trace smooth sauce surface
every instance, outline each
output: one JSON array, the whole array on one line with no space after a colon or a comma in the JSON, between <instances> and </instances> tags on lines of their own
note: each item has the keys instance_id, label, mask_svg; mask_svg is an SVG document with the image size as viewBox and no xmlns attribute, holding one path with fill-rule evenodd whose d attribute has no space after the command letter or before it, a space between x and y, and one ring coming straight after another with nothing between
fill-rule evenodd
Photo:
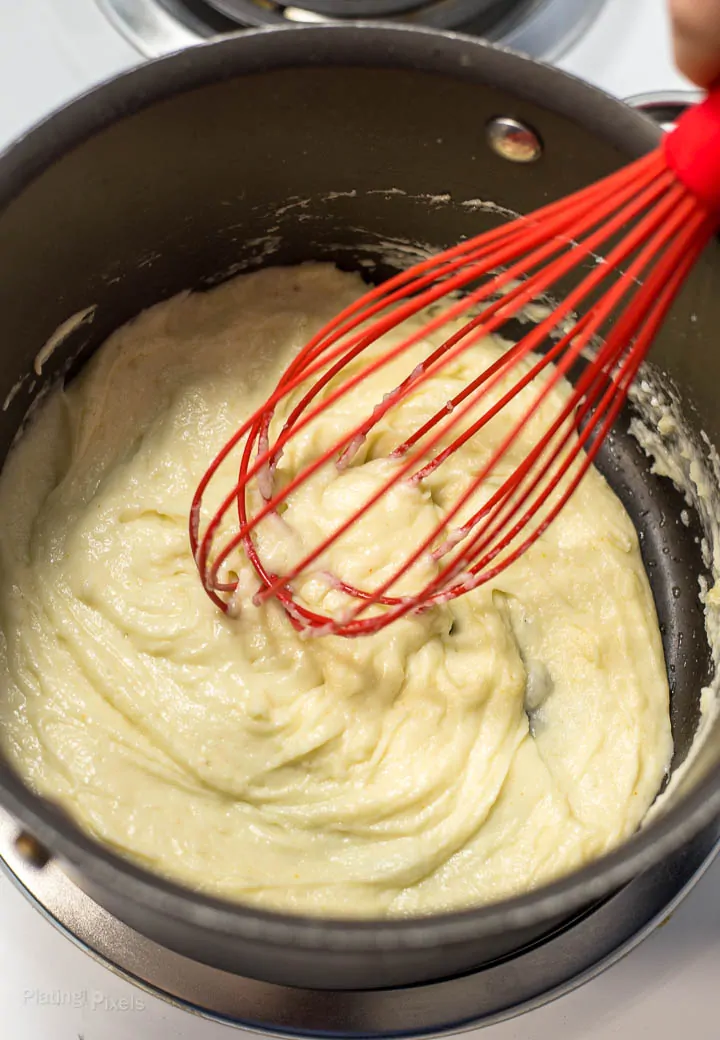
<instances>
[{"instance_id":1,"label":"smooth sauce surface","mask_svg":"<svg viewBox=\"0 0 720 1040\"><path fill-rule=\"evenodd\" d=\"M278 374L281 363L362 288L358 280L323 264L240 277L208 293L177 297L146 312L112 336L77 381L51 395L12 454L0 480L1 517L0 654L5 681L0 697L0 742L12 763L34 788L62 802L91 833L147 867L209 892L269 907L329 914L372 915L424 913L497 899L535 887L601 854L636 830L659 788L671 756L667 679L654 607L632 523L600 474L591 469L560 518L523 558L489 584L429 614L404 619L370 638L301 640L278 607L245 605L238 619L220 615L202 589L188 546L187 517L192 493L206 465ZM501 431L497 426L468 444L429 491L398 491L354 543L344 542L331 562L344 578L360 583L380 574L435 521L441 496L455 491ZM315 480L291 505L288 518L302 536L330 526L387 471L382 428L350 469ZM499 354L501 342L485 341L411 400L395 421L413 427ZM332 411L283 462L288 472L334 433L339 416ZM383 393L376 381L348 406L367 413ZM333 592L310 581L302 591L322 603ZM283 557L284 544L263 531L265 550ZM549 407L557 408L567 390L559 386Z\"/></svg>"}]
</instances>

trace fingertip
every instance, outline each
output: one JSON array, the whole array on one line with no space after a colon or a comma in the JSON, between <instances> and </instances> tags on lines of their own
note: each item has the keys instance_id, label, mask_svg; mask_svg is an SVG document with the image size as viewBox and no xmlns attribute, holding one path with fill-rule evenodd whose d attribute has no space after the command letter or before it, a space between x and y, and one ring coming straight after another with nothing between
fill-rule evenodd
<instances>
[{"instance_id":1,"label":"fingertip","mask_svg":"<svg viewBox=\"0 0 720 1040\"><path fill-rule=\"evenodd\" d=\"M681 40L676 39L674 48L676 65L679 71L694 84L703 89L708 89L720 79L720 58L716 52L701 52L695 44L688 46Z\"/></svg>"},{"instance_id":2,"label":"fingertip","mask_svg":"<svg viewBox=\"0 0 720 1040\"><path fill-rule=\"evenodd\" d=\"M716 82L720 76L720 0L670 0L669 6L672 24L675 59L679 71L699 87L706 89Z\"/></svg>"}]
</instances>

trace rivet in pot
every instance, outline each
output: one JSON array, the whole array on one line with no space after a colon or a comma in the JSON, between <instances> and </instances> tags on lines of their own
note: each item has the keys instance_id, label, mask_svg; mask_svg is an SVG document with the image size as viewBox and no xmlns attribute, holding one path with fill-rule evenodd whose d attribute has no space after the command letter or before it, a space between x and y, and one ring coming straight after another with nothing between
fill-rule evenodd
<instances>
[{"instance_id":1,"label":"rivet in pot","mask_svg":"<svg viewBox=\"0 0 720 1040\"><path fill-rule=\"evenodd\" d=\"M486 130L489 145L499 156L510 161L518 163L531 163L540 158L543 148L539 135L529 126L511 117L494 117L488 122Z\"/></svg>"},{"instance_id":2,"label":"rivet in pot","mask_svg":"<svg viewBox=\"0 0 720 1040\"><path fill-rule=\"evenodd\" d=\"M15 849L25 862L29 865L39 869L45 866L51 858L50 852L36 839L32 835L25 831L21 831L15 839L14 843Z\"/></svg>"}]
</instances>

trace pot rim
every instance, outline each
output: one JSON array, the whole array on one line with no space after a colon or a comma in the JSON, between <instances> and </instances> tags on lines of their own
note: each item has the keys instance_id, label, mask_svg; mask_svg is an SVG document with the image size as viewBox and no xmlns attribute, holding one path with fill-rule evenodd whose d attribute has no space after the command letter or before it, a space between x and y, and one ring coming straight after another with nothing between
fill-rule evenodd
<instances>
[{"instance_id":1,"label":"pot rim","mask_svg":"<svg viewBox=\"0 0 720 1040\"><path fill-rule=\"evenodd\" d=\"M428 74L443 74L495 86L563 115L609 141L628 159L642 155L657 144L661 132L647 118L594 87L558 69L472 37L425 28L366 22L265 28L210 41L136 67L91 89L37 124L0 155L0 212L53 162L115 122L180 93L245 75L301 66L340 66L397 68ZM490 905L409 919L356 919L308 917L258 909L200 893L138 867L81 830L63 809L31 791L6 764L0 765L0 799L25 828L88 881L183 922L213 932L285 946L342 951L385 951L460 943L508 929L521 929L575 911L606 895L683 845L720 813L720 764L711 770L692 792L617 848L579 870L531 892Z\"/></svg>"}]
</instances>

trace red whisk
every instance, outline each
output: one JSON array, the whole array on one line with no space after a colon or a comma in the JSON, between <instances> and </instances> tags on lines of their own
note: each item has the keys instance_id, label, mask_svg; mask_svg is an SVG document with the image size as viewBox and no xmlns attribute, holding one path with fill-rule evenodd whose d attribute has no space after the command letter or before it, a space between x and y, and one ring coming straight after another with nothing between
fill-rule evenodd
<instances>
[{"instance_id":1,"label":"red whisk","mask_svg":"<svg viewBox=\"0 0 720 1040\"><path fill-rule=\"evenodd\" d=\"M656 151L580 192L440 253L372 289L321 329L287 367L270 397L235 433L208 468L197 489L190 514L190 541L208 597L224 612L237 607L238 579L232 568L233 554L243 552L257 573L256 605L275 596L299 630L352 636L375 632L407 613L428 610L490 580L520 556L552 522L577 487L614 422L653 339L689 271L720 223L720 88L687 114ZM321 539L281 575L263 563L254 534L262 521L284 504L303 483L324 466L348 467L367 435L385 415L480 339L500 329L507 320L547 294L585 260L594 265L552 312L388 454L396 463L390 476L328 538ZM323 614L300 600L294 588L300 578L322 569L324 553L400 482L421 483L528 386L537 390L526 412L514 423L431 533L409 549L402 565L373 589L358 588L335 577L332 585L346 596L342 613ZM444 325L465 315L467 320L364 415L282 487L276 487L278 464L286 445L326 409ZM469 517L459 518L550 393L600 335L601 343L574 382L572 393L523 460ZM346 368L384 334L441 299L447 306L418 331L345 373ZM205 526L201 525L203 497L220 467L237 447L240 454L239 476ZM433 577L411 595L400 595L397 582L428 554L437 563ZM276 409L291 393L296 400L276 435L270 435ZM236 511L236 525L222 546L215 545L220 531ZM252 511L249 500L252 485L260 492ZM579 321L568 321L584 303L588 305Z\"/></svg>"}]
</instances>

